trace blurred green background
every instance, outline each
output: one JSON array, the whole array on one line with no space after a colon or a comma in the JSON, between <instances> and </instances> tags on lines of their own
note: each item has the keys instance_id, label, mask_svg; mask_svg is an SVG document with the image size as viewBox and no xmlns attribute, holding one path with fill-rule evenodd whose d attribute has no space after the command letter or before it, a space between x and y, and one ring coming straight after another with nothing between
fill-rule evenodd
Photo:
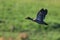
<instances>
[{"instance_id":1,"label":"blurred green background","mask_svg":"<svg viewBox=\"0 0 60 40\"><path fill-rule=\"evenodd\" d=\"M9 36L9 33L12 33L10 31L12 26L13 27L14 25L15 29L14 32L11 34L16 34L11 36L15 37L17 37L15 36L19 33L17 32L26 31L28 32L29 36L30 35L30 39L33 40L60 40L60 0L0 0L0 20L6 21L4 23L0 23L0 35L4 35L1 33L5 32L5 37ZM37 24L37 23L24 19L29 16L33 18L37 17L36 16L36 15L41 8L45 8L48 9L48 13L45 20L49 25L46 26L46 25ZM32 34L31 36L29 33L33 33ZM45 38L45 39L42 38L46 37ZM44 35L45 35L45 36L44 37Z\"/></svg>"}]
</instances>

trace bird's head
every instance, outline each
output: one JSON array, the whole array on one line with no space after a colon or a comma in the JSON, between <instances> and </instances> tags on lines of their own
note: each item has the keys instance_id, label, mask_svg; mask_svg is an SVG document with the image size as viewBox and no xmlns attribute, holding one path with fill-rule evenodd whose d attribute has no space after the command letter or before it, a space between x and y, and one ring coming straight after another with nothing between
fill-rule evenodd
<instances>
[{"instance_id":1,"label":"bird's head","mask_svg":"<svg viewBox=\"0 0 60 40\"><path fill-rule=\"evenodd\" d=\"M32 19L30 17L26 17L25 19Z\"/></svg>"},{"instance_id":2,"label":"bird's head","mask_svg":"<svg viewBox=\"0 0 60 40\"><path fill-rule=\"evenodd\" d=\"M26 19L33 20L32 18L28 17L24 18Z\"/></svg>"}]
</instances>

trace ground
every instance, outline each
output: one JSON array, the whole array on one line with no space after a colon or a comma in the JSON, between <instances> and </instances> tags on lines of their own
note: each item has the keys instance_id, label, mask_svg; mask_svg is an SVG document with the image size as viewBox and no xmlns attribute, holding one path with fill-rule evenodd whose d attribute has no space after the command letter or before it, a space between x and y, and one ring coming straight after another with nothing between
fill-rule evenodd
<instances>
[{"instance_id":1,"label":"ground","mask_svg":"<svg viewBox=\"0 0 60 40\"><path fill-rule=\"evenodd\" d=\"M8 37L12 36L14 39L18 37L19 33L22 31L27 31L27 32L29 35L30 40L60 40L60 31L59 33L60 29L60 0L0 0L0 20L4 21L6 22L0 23L0 35L5 37L8 39ZM44 21L48 23L50 25L45 26L47 25L41 25L40 23L40 25L34 22L26 20L25 18L29 16L33 18L37 17L36 16L36 15L41 8L45 8L48 9L48 13ZM10 28L14 26L15 28L14 32L9 31L12 29ZM4 34L5 35L3 35L3 34Z\"/></svg>"}]
</instances>

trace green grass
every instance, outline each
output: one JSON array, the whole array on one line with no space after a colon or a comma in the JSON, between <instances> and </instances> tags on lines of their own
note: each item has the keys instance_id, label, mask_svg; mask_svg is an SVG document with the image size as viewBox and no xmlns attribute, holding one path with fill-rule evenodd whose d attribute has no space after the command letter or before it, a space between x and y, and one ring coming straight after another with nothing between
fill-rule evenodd
<instances>
[{"instance_id":1,"label":"green grass","mask_svg":"<svg viewBox=\"0 0 60 40\"><path fill-rule=\"evenodd\" d=\"M30 37L31 40L45 40L43 38L44 35L40 33L40 32L43 32L41 31L41 27L43 27L43 28L47 28L46 30L45 29L43 29L44 33L46 34L46 40L57 40L58 38L60 38L60 34L59 34L60 32L59 31L60 31L60 28L59 27L60 27L60 0L0 0L0 20L4 20L5 21L5 23L0 23L0 30L5 30L7 31L10 30L10 28L11 26L15 26L18 30L17 31L21 31L21 30L29 30L29 33L28 34L31 32L32 32L32 35ZM48 9L48 13L45 20L49 25L47 26L46 25L43 25L43 26L40 25L34 22L25 19L28 16L32 17L32 18L35 18L38 11L42 8L47 8ZM36 35L34 35L36 33L32 31L39 31L39 32L37 32L37 34ZM6 32L5 34L7 38L7 35L9 35L9 32L8 33ZM57 28L55 29L55 28ZM58 28L57 27L58 27ZM0 32L1 33L1 32ZM18 32L17 32L18 33ZM6 34L7 33L7 34ZM13 33L14 34L14 33ZM39 33L39 34L38 33ZM2 35L2 34L1 34ZM17 35L17 34L16 35ZM14 35L13 36L14 36Z\"/></svg>"}]
</instances>

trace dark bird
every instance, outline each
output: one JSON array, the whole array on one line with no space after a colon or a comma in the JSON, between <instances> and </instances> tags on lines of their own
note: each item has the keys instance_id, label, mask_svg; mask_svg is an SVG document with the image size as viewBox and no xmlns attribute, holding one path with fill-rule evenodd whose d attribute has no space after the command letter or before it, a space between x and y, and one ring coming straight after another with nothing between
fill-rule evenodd
<instances>
[{"instance_id":1,"label":"dark bird","mask_svg":"<svg viewBox=\"0 0 60 40\"><path fill-rule=\"evenodd\" d=\"M33 19L29 17L25 18L31 20L39 24L42 24L49 25L45 22L44 21L46 14L47 16L48 10L43 8L38 12L36 19Z\"/></svg>"}]
</instances>

